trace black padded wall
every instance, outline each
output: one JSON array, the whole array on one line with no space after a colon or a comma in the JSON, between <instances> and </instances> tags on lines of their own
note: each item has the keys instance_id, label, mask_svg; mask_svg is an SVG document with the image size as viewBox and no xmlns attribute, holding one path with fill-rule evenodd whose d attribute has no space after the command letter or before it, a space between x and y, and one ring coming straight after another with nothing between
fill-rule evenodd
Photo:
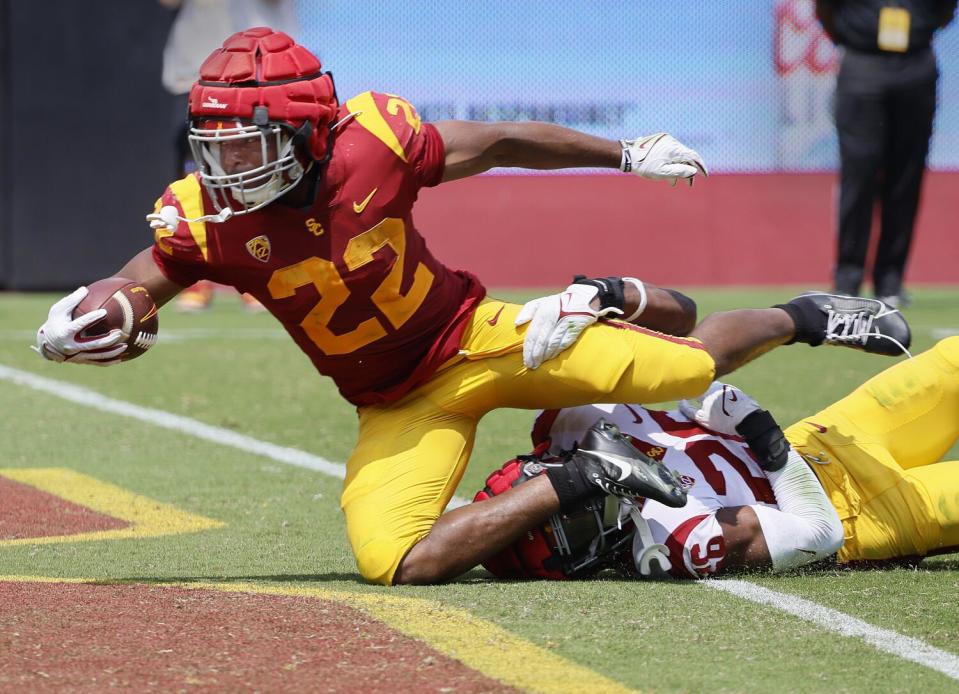
<instances>
[{"instance_id":1,"label":"black padded wall","mask_svg":"<svg viewBox=\"0 0 959 694\"><path fill-rule=\"evenodd\" d=\"M172 139L172 100L160 83L162 52L173 14L154 0L99 0L90 3L71 0L0 0L0 126L0 287L19 290L65 290L115 272L128 258L151 243L152 237L144 217L169 181L175 166Z\"/></svg>"},{"instance_id":2,"label":"black padded wall","mask_svg":"<svg viewBox=\"0 0 959 694\"><path fill-rule=\"evenodd\" d=\"M11 200L9 177L8 173L10 136L9 113L8 107L9 99L8 91L10 83L8 72L10 67L9 44L7 37L8 15L8 0L0 0L0 288L5 287L9 276L8 257Z\"/></svg>"}]
</instances>

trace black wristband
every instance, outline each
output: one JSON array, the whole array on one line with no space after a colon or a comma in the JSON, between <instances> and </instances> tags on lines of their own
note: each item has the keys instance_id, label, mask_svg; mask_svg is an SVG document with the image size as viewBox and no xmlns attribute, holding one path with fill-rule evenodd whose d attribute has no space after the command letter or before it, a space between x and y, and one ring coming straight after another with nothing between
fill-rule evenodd
<instances>
[{"instance_id":1,"label":"black wristband","mask_svg":"<svg viewBox=\"0 0 959 694\"><path fill-rule=\"evenodd\" d=\"M614 308L623 313L625 309L625 298L624 281L622 277L588 278L584 275L576 275L573 279L573 284L581 284L593 286L597 288L598 292L597 296L600 302L600 310L608 308Z\"/></svg>"},{"instance_id":2,"label":"black wristband","mask_svg":"<svg viewBox=\"0 0 959 694\"><path fill-rule=\"evenodd\" d=\"M789 445L781 428L769 412L765 410L756 410L745 417L735 429L745 439L750 448L756 455L763 470L773 472L780 470L786 464L788 457Z\"/></svg>"}]
</instances>

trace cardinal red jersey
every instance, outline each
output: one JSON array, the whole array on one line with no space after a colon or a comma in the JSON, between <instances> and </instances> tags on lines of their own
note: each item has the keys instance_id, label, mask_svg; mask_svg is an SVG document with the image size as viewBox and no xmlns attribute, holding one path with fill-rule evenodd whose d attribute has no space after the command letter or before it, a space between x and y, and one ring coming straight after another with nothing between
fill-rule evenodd
<instances>
[{"instance_id":1,"label":"cardinal red jersey","mask_svg":"<svg viewBox=\"0 0 959 694\"><path fill-rule=\"evenodd\" d=\"M366 92L346 102L337 119L352 117L336 130L335 144L313 204L300 210L276 202L223 223L181 222L175 230L158 230L152 255L165 276L184 287L202 278L226 284L253 295L279 320L320 372L332 378L345 398L358 405L392 402L430 377L443 362L457 354L460 338L472 312L486 291L470 273L451 270L434 258L413 223L411 211L420 187L438 185L443 175L445 150L437 129L421 121L410 103L393 95ZM156 205L174 205L182 217L191 219L216 212L196 174L170 185Z\"/></svg>"},{"instance_id":2,"label":"cardinal red jersey","mask_svg":"<svg viewBox=\"0 0 959 694\"><path fill-rule=\"evenodd\" d=\"M671 508L651 500L645 501L641 513L649 523L654 542L667 545L672 573L676 577L701 577L718 571L725 566L726 550L722 529L715 515L720 508L760 504L778 508L770 483L742 438L722 435L703 428L688 419L677 410L665 411L649 410L637 405L615 405L594 405L544 412L537 418L533 431L534 445L549 439L551 453L572 449L591 425L601 418L613 423L641 450L678 474L687 490L687 504L680 508Z\"/></svg>"}]
</instances>

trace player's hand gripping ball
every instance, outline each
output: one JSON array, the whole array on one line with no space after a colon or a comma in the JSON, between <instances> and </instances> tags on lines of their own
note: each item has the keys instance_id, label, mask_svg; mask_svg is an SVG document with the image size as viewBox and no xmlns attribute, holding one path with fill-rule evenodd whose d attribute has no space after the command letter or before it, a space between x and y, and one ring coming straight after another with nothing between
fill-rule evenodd
<instances>
[{"instance_id":1,"label":"player's hand gripping ball","mask_svg":"<svg viewBox=\"0 0 959 694\"><path fill-rule=\"evenodd\" d=\"M143 354L156 342L158 329L158 309L146 288L132 280L114 277L98 281L87 287L81 287L52 306L47 320L38 332L36 351L49 360L60 362L87 363L104 366L130 360Z\"/></svg>"}]
</instances>

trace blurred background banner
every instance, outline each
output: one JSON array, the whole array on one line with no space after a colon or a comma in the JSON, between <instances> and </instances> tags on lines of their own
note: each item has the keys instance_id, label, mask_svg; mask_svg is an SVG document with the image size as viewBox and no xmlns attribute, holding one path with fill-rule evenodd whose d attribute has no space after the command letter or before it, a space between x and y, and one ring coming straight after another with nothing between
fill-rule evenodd
<instances>
[{"instance_id":1,"label":"blurred background banner","mask_svg":"<svg viewBox=\"0 0 959 694\"><path fill-rule=\"evenodd\" d=\"M642 181L610 171L577 170L559 175L532 175L508 169L423 191L414 217L435 254L454 267L469 267L491 286L564 286L572 274L629 274L673 285L797 283L827 287L834 262L837 147L832 111L837 54L813 15L813 0L751 0L687 3L660 1L587 3L538 0L428 1L301 0L295 3L301 42L318 54L335 77L341 101L368 89L404 95L429 119L547 120L614 139L667 131L701 152L714 175L691 190ZM115 272L125 260L153 241L145 218L176 169L173 137L184 120L160 82L163 50L175 14L155 0L42 1L0 1L0 289L67 289ZM941 75L934 135L908 276L910 282L958 283L959 153L959 22L936 36Z\"/></svg>"},{"instance_id":2,"label":"blurred background banner","mask_svg":"<svg viewBox=\"0 0 959 694\"><path fill-rule=\"evenodd\" d=\"M341 99L371 88L402 95L416 105L423 119L545 120L613 139L664 129L701 152L714 172L832 171L838 164L832 105L838 54L814 15L814 0L747 0L685 3L666 0L589 3L549 0L462 2L359 2L347 0L322 0L298 4L303 41L333 72ZM959 170L959 26L953 24L936 37L941 70L940 104L929 162L932 168Z\"/></svg>"}]
</instances>

